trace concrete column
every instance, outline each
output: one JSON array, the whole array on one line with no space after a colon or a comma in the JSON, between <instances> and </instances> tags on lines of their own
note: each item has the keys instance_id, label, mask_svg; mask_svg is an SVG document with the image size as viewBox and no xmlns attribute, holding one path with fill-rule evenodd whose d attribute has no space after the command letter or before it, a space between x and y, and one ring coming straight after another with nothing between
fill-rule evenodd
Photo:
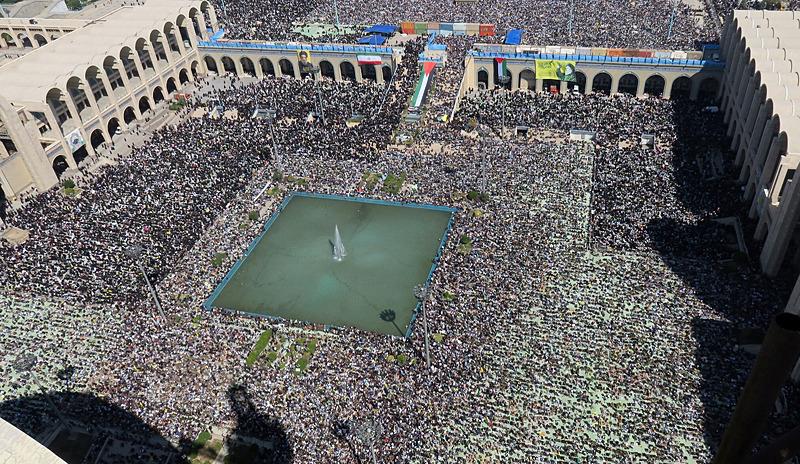
<instances>
[{"instance_id":1,"label":"concrete column","mask_svg":"<svg viewBox=\"0 0 800 464\"><path fill-rule=\"evenodd\" d=\"M596 74L591 74L585 73L586 79L586 83L584 93L587 94L591 94L593 90L593 82L595 75Z\"/></svg>"},{"instance_id":2,"label":"concrete column","mask_svg":"<svg viewBox=\"0 0 800 464\"><path fill-rule=\"evenodd\" d=\"M47 109L44 113L52 132L59 141L63 151L67 155L68 165L71 161L70 167L75 164L68 146L65 139L65 135L61 129L58 123L57 119L53 113L52 108L48 105ZM49 167L52 169L52 166Z\"/></svg>"},{"instance_id":3,"label":"concrete column","mask_svg":"<svg viewBox=\"0 0 800 464\"><path fill-rule=\"evenodd\" d=\"M35 49L40 47L38 43L39 42L35 40L34 35L28 27L25 27L25 33L28 37L30 41L33 48Z\"/></svg>"},{"instance_id":4,"label":"concrete column","mask_svg":"<svg viewBox=\"0 0 800 464\"><path fill-rule=\"evenodd\" d=\"M82 79L81 83L85 89L89 91L84 90L84 92L87 96L91 102L97 116L100 124L100 128L104 135L106 141L110 141L111 137L107 130L107 128L102 116L102 110L99 105L92 92L88 82ZM88 138L86 142L90 142Z\"/></svg>"},{"instance_id":5,"label":"concrete column","mask_svg":"<svg viewBox=\"0 0 800 464\"><path fill-rule=\"evenodd\" d=\"M690 82L691 82L691 86L689 98L690 100L695 101L697 98L699 93L699 89L700 83L699 79L691 79Z\"/></svg>"},{"instance_id":6,"label":"concrete column","mask_svg":"<svg viewBox=\"0 0 800 464\"><path fill-rule=\"evenodd\" d=\"M662 96L662 98L666 99L670 99L671 97L671 90L675 79L669 79L665 78L664 83L664 88Z\"/></svg>"},{"instance_id":7,"label":"concrete column","mask_svg":"<svg viewBox=\"0 0 800 464\"><path fill-rule=\"evenodd\" d=\"M770 145L771 139L775 136L774 131L775 122L771 119L767 119L759 135L759 140L754 146L754 164L761 167L763 169Z\"/></svg>"},{"instance_id":8,"label":"concrete column","mask_svg":"<svg viewBox=\"0 0 800 464\"><path fill-rule=\"evenodd\" d=\"M775 174L779 160L780 152L779 139L775 136L771 138L771 139L768 151L767 159L763 166L762 174L759 182L761 187L770 189L770 197L772 193L772 179Z\"/></svg>"},{"instance_id":9,"label":"concrete column","mask_svg":"<svg viewBox=\"0 0 800 464\"><path fill-rule=\"evenodd\" d=\"M110 81L107 76L104 68L101 68L102 71L99 74L104 87L105 87L115 109L116 116L118 120L121 127L126 127L124 120L124 116L122 108L121 108L114 89L112 89Z\"/></svg>"},{"instance_id":10,"label":"concrete column","mask_svg":"<svg viewBox=\"0 0 800 464\"><path fill-rule=\"evenodd\" d=\"M535 84L536 88L533 90L537 93L542 93L543 91L544 80L542 79L537 79L535 80Z\"/></svg>"},{"instance_id":11,"label":"concrete column","mask_svg":"<svg viewBox=\"0 0 800 464\"><path fill-rule=\"evenodd\" d=\"M147 89L147 79L144 71L144 67L138 54L136 50L132 50L131 54L133 62L137 70L142 85ZM129 87L128 86L128 90L131 95L135 95L136 89Z\"/></svg>"},{"instance_id":12,"label":"concrete column","mask_svg":"<svg viewBox=\"0 0 800 464\"><path fill-rule=\"evenodd\" d=\"M342 80L342 76L340 67L341 61L337 62L331 61L332 65L334 69L334 77L337 82L341 82Z\"/></svg>"},{"instance_id":13,"label":"concrete column","mask_svg":"<svg viewBox=\"0 0 800 464\"><path fill-rule=\"evenodd\" d=\"M383 77L382 66L383 65L376 65L378 66L374 66L376 70L376 79L377 83L382 84L386 83L385 82Z\"/></svg>"},{"instance_id":14,"label":"concrete column","mask_svg":"<svg viewBox=\"0 0 800 464\"><path fill-rule=\"evenodd\" d=\"M643 97L644 95L644 91L646 80L646 79L637 75L637 83L636 96L639 97Z\"/></svg>"},{"instance_id":15,"label":"concrete column","mask_svg":"<svg viewBox=\"0 0 800 464\"><path fill-rule=\"evenodd\" d=\"M0 159L2 159L6 158L10 156L10 154L5 147L6 146L2 143L0 143Z\"/></svg>"},{"instance_id":16,"label":"concrete column","mask_svg":"<svg viewBox=\"0 0 800 464\"><path fill-rule=\"evenodd\" d=\"M796 179L793 178L793 182L787 186L777 211L777 217L773 221L760 256L760 261L763 273L771 277L776 276L779 270L795 227L800 209L800 199L797 193ZM779 189L780 185L774 187Z\"/></svg>"},{"instance_id":17,"label":"concrete column","mask_svg":"<svg viewBox=\"0 0 800 464\"><path fill-rule=\"evenodd\" d=\"M58 180L41 145L38 140L39 134L35 124L32 120L24 124L17 113L5 99L0 96L0 118L4 123L9 135L19 151L23 155L22 159L33 181L41 192L57 184ZM9 195L15 193L10 190Z\"/></svg>"},{"instance_id":18,"label":"concrete column","mask_svg":"<svg viewBox=\"0 0 800 464\"><path fill-rule=\"evenodd\" d=\"M263 79L265 76L265 74L262 68L260 59L256 59L250 58L254 65L256 77L259 79Z\"/></svg>"},{"instance_id":19,"label":"concrete column","mask_svg":"<svg viewBox=\"0 0 800 464\"><path fill-rule=\"evenodd\" d=\"M609 74L610 75L612 80L611 85L610 93L613 94L618 93L619 89L619 82L620 78L618 77L615 78L613 75Z\"/></svg>"},{"instance_id":20,"label":"concrete column","mask_svg":"<svg viewBox=\"0 0 800 464\"><path fill-rule=\"evenodd\" d=\"M568 83L565 81L561 81L560 83L559 92L563 94L563 93L567 93L569 89L568 88Z\"/></svg>"}]
</instances>

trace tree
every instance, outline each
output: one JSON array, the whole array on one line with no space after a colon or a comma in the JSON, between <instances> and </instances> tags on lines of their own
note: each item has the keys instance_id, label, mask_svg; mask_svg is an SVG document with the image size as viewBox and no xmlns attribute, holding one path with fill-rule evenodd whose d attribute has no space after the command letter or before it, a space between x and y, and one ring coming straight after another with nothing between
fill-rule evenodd
<instances>
[{"instance_id":1,"label":"tree","mask_svg":"<svg viewBox=\"0 0 800 464\"><path fill-rule=\"evenodd\" d=\"M82 4L81 0L65 0L66 5L69 10L76 11L82 9Z\"/></svg>"}]
</instances>

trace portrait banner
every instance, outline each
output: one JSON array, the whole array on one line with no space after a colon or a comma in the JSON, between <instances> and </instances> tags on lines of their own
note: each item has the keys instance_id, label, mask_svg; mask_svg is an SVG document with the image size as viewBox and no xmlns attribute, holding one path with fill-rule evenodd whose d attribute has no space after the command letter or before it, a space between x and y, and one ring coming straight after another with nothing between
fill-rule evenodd
<instances>
[{"instance_id":1,"label":"portrait banner","mask_svg":"<svg viewBox=\"0 0 800 464\"><path fill-rule=\"evenodd\" d=\"M79 129L76 129L71 132L65 137L68 145L70 149L73 153L85 145L85 141Z\"/></svg>"},{"instance_id":2,"label":"portrait banner","mask_svg":"<svg viewBox=\"0 0 800 464\"><path fill-rule=\"evenodd\" d=\"M313 71L313 66L311 58L311 50L298 50L297 54L299 66L299 70L301 74L309 74Z\"/></svg>"},{"instance_id":3,"label":"portrait banner","mask_svg":"<svg viewBox=\"0 0 800 464\"><path fill-rule=\"evenodd\" d=\"M567 60L535 60L535 74L537 79L556 80L571 82L576 82L576 62Z\"/></svg>"}]
</instances>

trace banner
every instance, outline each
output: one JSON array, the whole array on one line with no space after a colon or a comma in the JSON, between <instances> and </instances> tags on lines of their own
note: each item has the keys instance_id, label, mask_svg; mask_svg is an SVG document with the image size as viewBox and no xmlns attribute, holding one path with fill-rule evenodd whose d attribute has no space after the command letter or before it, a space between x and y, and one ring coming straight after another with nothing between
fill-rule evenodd
<instances>
[{"instance_id":1,"label":"banner","mask_svg":"<svg viewBox=\"0 0 800 464\"><path fill-rule=\"evenodd\" d=\"M576 77L575 71L576 69L576 61L558 60L537 60L535 62L535 73L536 79L553 80L557 80L571 82L576 82Z\"/></svg>"},{"instance_id":2,"label":"banner","mask_svg":"<svg viewBox=\"0 0 800 464\"><path fill-rule=\"evenodd\" d=\"M495 60L497 64L497 76L503 76L507 74L507 69L504 58L495 58Z\"/></svg>"},{"instance_id":3,"label":"banner","mask_svg":"<svg viewBox=\"0 0 800 464\"><path fill-rule=\"evenodd\" d=\"M357 61L359 65L378 65L382 64L382 60L380 56L370 55L357 55Z\"/></svg>"},{"instance_id":4,"label":"banner","mask_svg":"<svg viewBox=\"0 0 800 464\"><path fill-rule=\"evenodd\" d=\"M423 62L422 72L413 96L411 106L418 108L422 106L430 86L431 78L433 74L436 64L435 62Z\"/></svg>"},{"instance_id":5,"label":"banner","mask_svg":"<svg viewBox=\"0 0 800 464\"><path fill-rule=\"evenodd\" d=\"M312 72L313 66L311 59L311 52L307 50L298 50L297 53L299 68L301 74L308 74Z\"/></svg>"},{"instance_id":6,"label":"banner","mask_svg":"<svg viewBox=\"0 0 800 464\"><path fill-rule=\"evenodd\" d=\"M70 149L73 153L85 145L85 141L79 129L76 129L71 132L65 137L67 142Z\"/></svg>"}]
</instances>

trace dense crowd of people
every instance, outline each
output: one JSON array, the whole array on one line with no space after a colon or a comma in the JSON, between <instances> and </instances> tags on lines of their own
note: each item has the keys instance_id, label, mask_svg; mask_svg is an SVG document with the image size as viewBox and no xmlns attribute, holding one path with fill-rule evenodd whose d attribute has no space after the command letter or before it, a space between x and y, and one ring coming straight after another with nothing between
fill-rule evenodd
<instances>
[{"instance_id":1,"label":"dense crowd of people","mask_svg":"<svg viewBox=\"0 0 800 464\"><path fill-rule=\"evenodd\" d=\"M217 78L198 90L178 125L159 129L147 143L77 184L80 196L48 191L8 214L7 223L31 231L25 245L0 247L4 300L0 304L0 376L14 380L0 390L0 415L39 431L47 410L37 410L31 417L2 403L34 389L10 358L20 351L38 353L37 375L49 388L91 392L174 441L192 440L203 429L220 425L277 443L278 462L315 463L364 462L372 445L381 462L576 462L709 461L753 360L736 348L735 328L763 328L770 315L781 308L783 290L734 258L724 226L712 220L739 215L736 188L705 167L714 164L729 178L720 117L693 103L617 96L479 92L466 97L450 124L426 114L421 128L407 127L401 116L417 76L418 43L411 43L386 98L378 84ZM292 190L454 206L459 209L431 284L431 297L425 309L431 334L432 370L425 369L422 332L417 329L409 341L343 327L326 332L305 330L298 321L275 322L201 307L212 291ZM319 343L303 375L260 358L250 367L244 359L266 328L285 339L314 338ZM431 96L433 116L447 111L466 43L455 38L442 81ZM135 258L125 254L130 244L143 247L141 262L155 283L167 315L164 321L151 303ZM365 173L404 173L405 185L397 193L364 183ZM572 127L597 131L594 143L569 142L567 134ZM352 432L367 421L381 424L374 444ZM386 148L397 131L416 131L417 143ZM275 122L250 118L256 106L277 109ZM229 400L239 384L251 394L244 408ZM502 123L531 127L524 137L503 133ZM226 113L214 120L206 110L221 103ZM640 146L643 131L655 135L653 147ZM75 366L68 381L57 375L67 364ZM354 112L365 117L357 126L347 127ZM398 363L400 353L415 363Z\"/></svg>"},{"instance_id":2,"label":"dense crowd of people","mask_svg":"<svg viewBox=\"0 0 800 464\"><path fill-rule=\"evenodd\" d=\"M503 35L508 29L521 28L525 30L524 43L538 45L564 45L672 49L695 49L699 41L712 40L719 33L709 26L700 28L687 4L679 3L672 20L672 3L653 0L638 1L633 9L629 3L608 1L583 5L565 0L551 0L533 5L495 0L480 2L455 2L448 0L421 3L407 0L391 0L378 5L352 0L332 2L288 0L280 1L261 0L254 2L227 0L223 9L220 1L216 8L227 30L226 35L233 38L269 40L297 40L299 36L291 31L299 24L308 23L335 24L337 17L340 24L357 25L369 25L383 23L398 25L404 21L485 23L494 24L498 35ZM333 35L317 39L336 41L344 37ZM573 6L575 10L571 20L569 11Z\"/></svg>"}]
</instances>

